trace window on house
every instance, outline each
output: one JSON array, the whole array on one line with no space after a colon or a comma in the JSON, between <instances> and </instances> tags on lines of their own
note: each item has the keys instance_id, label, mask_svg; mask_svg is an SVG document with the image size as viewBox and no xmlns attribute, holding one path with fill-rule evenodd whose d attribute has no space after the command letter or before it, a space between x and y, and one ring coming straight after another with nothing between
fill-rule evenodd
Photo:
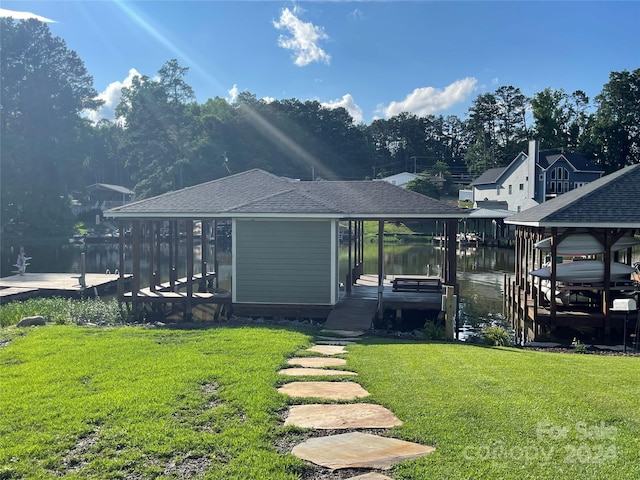
<instances>
[{"instance_id":1,"label":"window on house","mask_svg":"<svg viewBox=\"0 0 640 480\"><path fill-rule=\"evenodd\" d=\"M544 180L544 174L540 174L539 176L539 180L542 181Z\"/></svg>"},{"instance_id":2,"label":"window on house","mask_svg":"<svg viewBox=\"0 0 640 480\"><path fill-rule=\"evenodd\" d=\"M500 194L500 186L498 186L500 185L496 186L496 195L499 196Z\"/></svg>"},{"instance_id":3,"label":"window on house","mask_svg":"<svg viewBox=\"0 0 640 480\"><path fill-rule=\"evenodd\" d=\"M554 172L555 174L555 179L560 180L568 180L569 178L569 173L567 169L563 167L556 167L552 172L552 179L554 179Z\"/></svg>"},{"instance_id":4,"label":"window on house","mask_svg":"<svg viewBox=\"0 0 640 480\"><path fill-rule=\"evenodd\" d=\"M520 212L521 210L521 206L517 206L517 212Z\"/></svg>"},{"instance_id":5,"label":"window on house","mask_svg":"<svg viewBox=\"0 0 640 480\"><path fill-rule=\"evenodd\" d=\"M519 184L519 190L522 191L524 190L524 184Z\"/></svg>"},{"instance_id":6,"label":"window on house","mask_svg":"<svg viewBox=\"0 0 640 480\"><path fill-rule=\"evenodd\" d=\"M508 192L511 196L512 192L512 187L511 183L508 187Z\"/></svg>"}]
</instances>

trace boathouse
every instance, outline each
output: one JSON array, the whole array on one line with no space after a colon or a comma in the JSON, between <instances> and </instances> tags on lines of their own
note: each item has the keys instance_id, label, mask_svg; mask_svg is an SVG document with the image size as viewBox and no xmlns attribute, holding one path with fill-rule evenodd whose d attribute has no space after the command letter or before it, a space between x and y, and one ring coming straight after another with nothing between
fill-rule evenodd
<instances>
[{"instance_id":1,"label":"boathouse","mask_svg":"<svg viewBox=\"0 0 640 480\"><path fill-rule=\"evenodd\" d=\"M186 319L190 317L192 306L201 303L228 302L236 315L326 317L340 300L342 284L347 295L362 273L364 221L378 221L378 290L381 304L383 291L383 228L385 222L433 219L446 224L451 233L442 281L446 285L456 286L455 235L459 219L466 215L462 209L384 182L366 181L301 181L282 178L258 169L248 171L128 204L107 211L105 215L119 220L121 232L131 227L131 258L132 292L120 291L120 298L138 309L142 305L155 302L184 302ZM202 255L202 265L194 265L194 248L207 243L211 225L221 221L231 222L232 265L231 270L231 292L221 293L209 288L215 276L215 260L207 262ZM162 282L168 272L158 272L160 243L169 241L172 269L168 282ZM339 272L339 238L345 234L349 241L348 272ZM187 245L187 259L178 259L176 246L180 233L184 234ZM150 253L149 265L144 265L149 278L141 278L141 250L146 247ZM120 274L125 274L124 236L121 236ZM177 272L178 266L187 264L183 279ZM194 224L200 224L199 237L194 241Z\"/></svg>"},{"instance_id":2,"label":"boathouse","mask_svg":"<svg viewBox=\"0 0 640 480\"><path fill-rule=\"evenodd\" d=\"M625 168L506 219L505 223L515 225L515 273L513 278L505 277L505 307L513 322L517 338L524 341L577 338L581 342L599 342L619 344L638 341L638 312L620 312L613 308L614 302L631 298L629 305L638 305L640 287L637 268L632 267L640 258L633 256L633 247L640 242L640 163Z\"/></svg>"}]
</instances>

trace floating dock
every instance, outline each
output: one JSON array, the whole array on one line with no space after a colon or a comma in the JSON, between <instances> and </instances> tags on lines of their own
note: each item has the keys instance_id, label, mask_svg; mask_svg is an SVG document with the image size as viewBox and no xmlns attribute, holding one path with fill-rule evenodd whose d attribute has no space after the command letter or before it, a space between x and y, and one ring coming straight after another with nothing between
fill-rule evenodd
<instances>
[{"instance_id":1,"label":"floating dock","mask_svg":"<svg viewBox=\"0 0 640 480\"><path fill-rule=\"evenodd\" d=\"M81 275L70 273L26 273L22 275L14 275L0 278L0 303L37 297L50 297L55 296L69 298L80 298L84 296L97 296L95 294L116 293L119 275L111 274L85 273L84 278L84 286L81 282ZM130 280L131 275L125 275L125 282Z\"/></svg>"}]
</instances>

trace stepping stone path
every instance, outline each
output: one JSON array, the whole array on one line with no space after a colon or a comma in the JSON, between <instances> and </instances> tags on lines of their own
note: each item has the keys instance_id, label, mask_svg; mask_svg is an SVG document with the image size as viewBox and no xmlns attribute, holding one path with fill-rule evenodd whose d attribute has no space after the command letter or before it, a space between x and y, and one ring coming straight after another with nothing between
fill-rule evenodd
<instances>
[{"instance_id":1,"label":"stepping stone path","mask_svg":"<svg viewBox=\"0 0 640 480\"><path fill-rule=\"evenodd\" d=\"M358 384L354 382L293 382L284 385L278 389L279 392L295 398L319 398L333 400L353 400L371 395Z\"/></svg>"},{"instance_id":2,"label":"stepping stone path","mask_svg":"<svg viewBox=\"0 0 640 480\"><path fill-rule=\"evenodd\" d=\"M290 365L292 365L310 368L316 368L338 366L343 366L347 364L346 360L341 358L321 357L295 357L289 359L287 363Z\"/></svg>"},{"instance_id":3,"label":"stepping stone path","mask_svg":"<svg viewBox=\"0 0 640 480\"><path fill-rule=\"evenodd\" d=\"M435 448L405 441L354 431L346 433L311 438L292 448L292 454L302 459L331 470L357 468L389 470L395 463L428 455ZM384 429L403 424L390 410L379 405L367 403L332 403L292 405L284 424L305 428L328 430ZM364 332L357 332L333 330L321 332L321 339L306 351L322 355L317 357L297 357L287 360L291 367L280 370L279 374L291 376L325 376L346 375L357 376L357 373L328 367L338 367L347 364L345 359L331 357L347 353L345 346L355 343ZM306 381L293 381L282 386L278 391L294 398L312 398L339 401L348 401L366 397L371 395L356 382ZM353 476L349 480L393 480L378 472L373 471L363 475Z\"/></svg>"},{"instance_id":4,"label":"stepping stone path","mask_svg":"<svg viewBox=\"0 0 640 480\"><path fill-rule=\"evenodd\" d=\"M377 404L358 403L356 404L321 404L299 405L292 406L284 424L297 426L303 428L328 429L344 429L363 428L376 429L389 428L403 424L389 410Z\"/></svg>"},{"instance_id":5,"label":"stepping stone path","mask_svg":"<svg viewBox=\"0 0 640 480\"><path fill-rule=\"evenodd\" d=\"M331 370L316 368L300 367L302 368L288 368L280 370L278 373L285 375L294 376L356 376L357 374L353 372L349 371L339 370Z\"/></svg>"}]
</instances>

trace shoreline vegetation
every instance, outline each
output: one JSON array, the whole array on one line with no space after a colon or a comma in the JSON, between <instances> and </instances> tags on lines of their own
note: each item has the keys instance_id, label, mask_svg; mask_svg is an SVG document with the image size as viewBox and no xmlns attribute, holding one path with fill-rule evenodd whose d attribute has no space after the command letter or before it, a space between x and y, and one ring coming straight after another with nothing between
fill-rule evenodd
<instances>
[{"instance_id":1,"label":"shoreline vegetation","mask_svg":"<svg viewBox=\"0 0 640 480\"><path fill-rule=\"evenodd\" d=\"M303 462L288 453L311 432L281 425L290 400L275 389L287 381L276 373L291 356L304 355L318 328L263 325L226 325L194 330L159 328L96 328L73 325L54 325L24 329L2 328L3 338L14 331L13 340L0 343L0 406L0 478L134 478L333 479L328 470ZM515 348L367 337L358 344L347 346L347 368L358 373L358 382L372 394L370 400L389 408L405 423L387 433L392 437L437 447L427 458L400 463L388 474L397 479L445 478L562 479L639 478L640 466L636 460L640 442L640 412L637 408L640 358L591 355L570 355Z\"/></svg>"}]
</instances>

